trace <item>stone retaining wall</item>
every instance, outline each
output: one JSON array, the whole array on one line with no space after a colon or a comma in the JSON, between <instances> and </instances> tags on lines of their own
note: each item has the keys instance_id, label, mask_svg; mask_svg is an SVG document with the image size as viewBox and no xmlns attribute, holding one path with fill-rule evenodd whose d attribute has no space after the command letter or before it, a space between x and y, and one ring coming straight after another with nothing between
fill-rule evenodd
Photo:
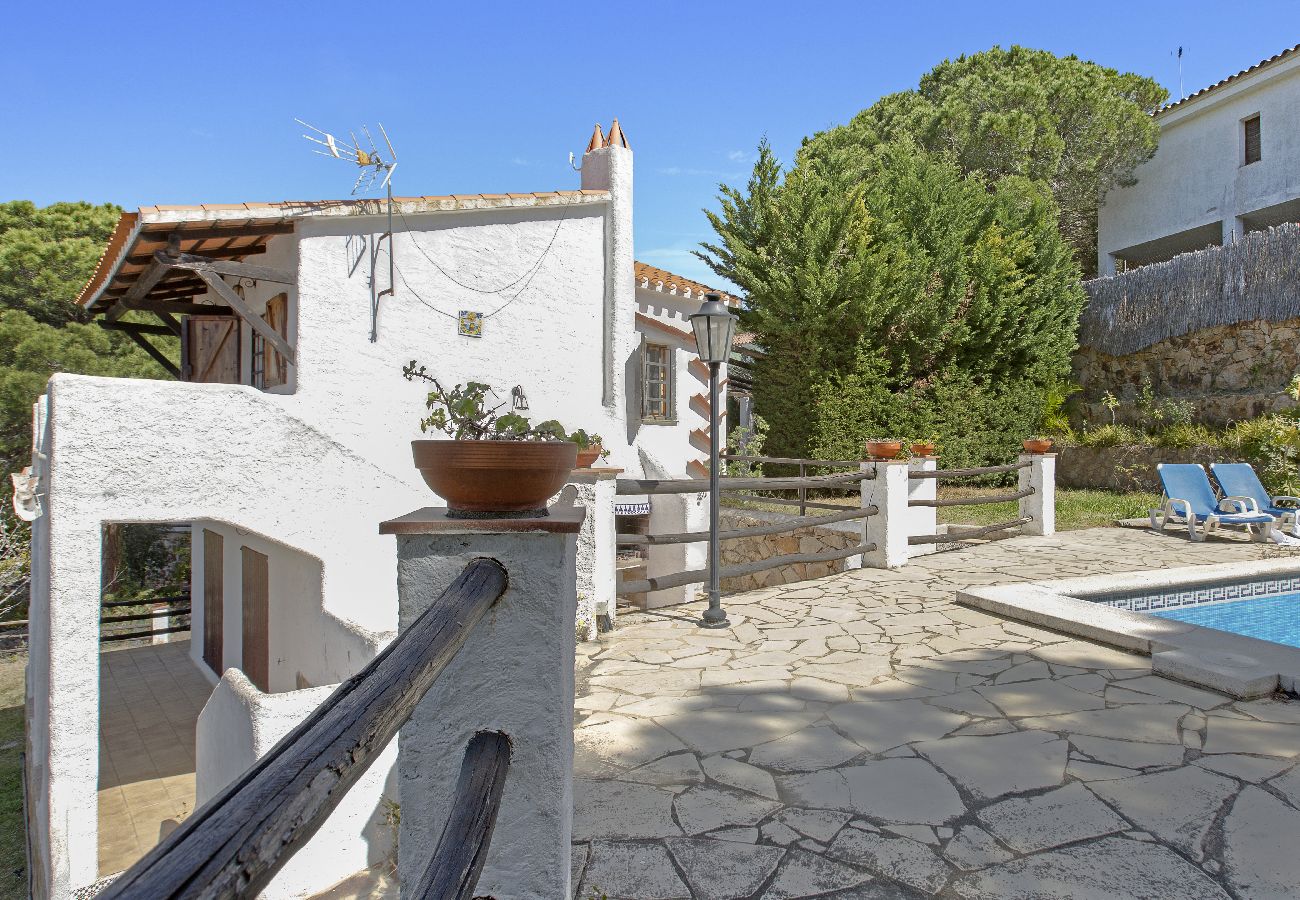
<instances>
[{"instance_id":1,"label":"stone retaining wall","mask_svg":"<svg viewBox=\"0 0 1300 900\"><path fill-rule=\"evenodd\" d=\"M724 566L732 566L794 553L815 553L854 546L861 541L861 523L852 521L829 526L801 528L790 532L723 541L721 558ZM828 562L786 565L751 574L722 580L722 590L731 593L823 577L846 571L849 559ZM723 530L759 526L790 519L790 515L756 510L724 509L720 512Z\"/></svg>"},{"instance_id":2,"label":"stone retaining wall","mask_svg":"<svg viewBox=\"0 0 1300 900\"><path fill-rule=\"evenodd\" d=\"M1074 378L1084 389L1078 405L1086 421L1094 425L1110 422L1110 413L1100 402L1108 389L1123 401L1115 416L1120 423L1135 424L1138 413L1134 400L1145 379L1150 379L1155 395L1195 403L1196 421L1210 425L1220 425L1295 406L1284 390L1300 368L1300 318L1276 322L1258 320L1201 329L1158 342L1129 355L1112 356L1094 347L1083 347L1074 355Z\"/></svg>"},{"instance_id":3,"label":"stone retaining wall","mask_svg":"<svg viewBox=\"0 0 1300 900\"><path fill-rule=\"evenodd\" d=\"M1155 466L1160 463L1197 463L1208 466L1212 462L1235 461L1225 458L1222 451L1215 448L1201 447L1182 449L1164 448L1142 445L1118 445L1102 447L1066 446L1058 451L1056 466L1057 486L1067 488L1088 488L1118 491L1133 491L1138 490L1159 493L1161 489Z\"/></svg>"}]
</instances>

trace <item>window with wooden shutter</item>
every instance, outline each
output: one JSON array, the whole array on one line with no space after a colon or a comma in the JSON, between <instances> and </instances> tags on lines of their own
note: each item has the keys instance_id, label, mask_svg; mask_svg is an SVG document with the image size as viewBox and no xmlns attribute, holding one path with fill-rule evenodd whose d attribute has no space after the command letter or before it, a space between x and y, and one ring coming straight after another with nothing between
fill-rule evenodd
<instances>
[{"instance_id":1,"label":"window with wooden shutter","mask_svg":"<svg viewBox=\"0 0 1300 900\"><path fill-rule=\"evenodd\" d=\"M675 413L673 383L674 377L674 349L666 345L644 342L642 349L643 364L642 391L642 419L647 422L661 424L675 422Z\"/></svg>"},{"instance_id":2,"label":"window with wooden shutter","mask_svg":"<svg viewBox=\"0 0 1300 900\"><path fill-rule=\"evenodd\" d=\"M253 385L264 389L285 385L288 379L287 362L283 356L260 335L253 332ZM268 302L263 318L277 334L287 339L288 296L285 292L272 297Z\"/></svg>"},{"instance_id":3,"label":"window with wooden shutter","mask_svg":"<svg viewBox=\"0 0 1300 900\"><path fill-rule=\"evenodd\" d=\"M1247 165L1257 162L1261 159L1261 124L1260 117L1258 114L1243 121L1244 153L1243 164Z\"/></svg>"}]
</instances>

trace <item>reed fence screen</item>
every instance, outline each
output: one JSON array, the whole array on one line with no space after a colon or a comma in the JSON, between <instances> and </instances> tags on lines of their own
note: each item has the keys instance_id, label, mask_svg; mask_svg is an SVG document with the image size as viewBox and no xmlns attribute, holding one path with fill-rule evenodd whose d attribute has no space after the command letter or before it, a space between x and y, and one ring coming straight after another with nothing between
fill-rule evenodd
<instances>
[{"instance_id":1,"label":"reed fence screen","mask_svg":"<svg viewBox=\"0 0 1300 900\"><path fill-rule=\"evenodd\" d=\"M1080 320L1079 343L1114 356L1128 355L1162 341L1206 328L1256 320L1277 321L1300 317L1300 224L1287 224L1247 234L1232 244L1180 255L1168 261L1149 265L1119 275L1092 280L1083 284L1089 300Z\"/></svg>"}]
</instances>

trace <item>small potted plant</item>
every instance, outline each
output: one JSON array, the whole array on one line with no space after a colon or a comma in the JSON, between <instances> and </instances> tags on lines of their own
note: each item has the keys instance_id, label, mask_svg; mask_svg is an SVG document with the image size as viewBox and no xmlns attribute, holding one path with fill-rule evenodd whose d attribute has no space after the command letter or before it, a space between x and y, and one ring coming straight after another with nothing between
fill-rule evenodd
<instances>
[{"instance_id":1,"label":"small potted plant","mask_svg":"<svg viewBox=\"0 0 1300 900\"><path fill-rule=\"evenodd\" d=\"M903 444L900 440L880 439L866 440L866 452L868 457L874 459L896 459L902 451Z\"/></svg>"},{"instance_id":2,"label":"small potted plant","mask_svg":"<svg viewBox=\"0 0 1300 900\"><path fill-rule=\"evenodd\" d=\"M1039 436L1022 441L1022 446L1026 453L1035 454L1043 454L1049 452L1053 444L1053 439L1046 437Z\"/></svg>"},{"instance_id":3,"label":"small potted plant","mask_svg":"<svg viewBox=\"0 0 1300 900\"><path fill-rule=\"evenodd\" d=\"M937 444L934 438L923 438L912 442L909 449L912 456L917 457L930 457L936 455Z\"/></svg>"},{"instance_id":4,"label":"small potted plant","mask_svg":"<svg viewBox=\"0 0 1300 900\"><path fill-rule=\"evenodd\" d=\"M560 423L551 419L535 426L516 412L499 413L504 404L489 406L487 397L493 393L489 385L473 381L447 390L415 360L402 369L407 380L424 380L433 386L425 402L430 414L419 422L423 432L433 429L447 434L450 439L412 440L413 459L427 485L447 502L449 518L527 518L547 515L546 502L563 487L576 463L577 447Z\"/></svg>"},{"instance_id":5,"label":"small potted plant","mask_svg":"<svg viewBox=\"0 0 1300 900\"><path fill-rule=\"evenodd\" d=\"M568 435L568 439L577 445L577 468L590 468L599 459L606 459L609 455L609 451L603 448L603 438L598 434L590 434L581 428Z\"/></svg>"}]
</instances>

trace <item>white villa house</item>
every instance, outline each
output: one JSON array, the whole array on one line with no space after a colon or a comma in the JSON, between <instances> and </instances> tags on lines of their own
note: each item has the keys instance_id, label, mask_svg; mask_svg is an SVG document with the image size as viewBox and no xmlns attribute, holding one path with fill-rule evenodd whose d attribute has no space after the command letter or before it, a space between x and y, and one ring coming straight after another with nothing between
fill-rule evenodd
<instances>
[{"instance_id":1,"label":"white villa house","mask_svg":"<svg viewBox=\"0 0 1300 900\"><path fill-rule=\"evenodd\" d=\"M607 137L598 126L582 161L580 190L394 198L392 217L383 199L147 207L123 215L81 302L96 316L147 344L151 334L174 333L182 338L182 364L171 379L133 380L61 375L52 378L34 414L32 587L27 695L27 794L35 896L62 899L114 872L101 870L96 805L105 736L100 724L100 553L104 523L179 522L192 524L192 629L188 660L212 690L194 727L196 803L209 799L391 640L398 622L393 539L378 535L378 522L437 502L413 467L408 442L417 437L427 387L402 379L402 365L417 359L446 384L474 380L491 383L503 402L602 436L611 457L601 465L635 476L676 478L706 474L709 414L706 367L697 358L688 320L706 287L633 260L633 155L616 120ZM382 795L396 799L393 747L265 894L302 897L382 859L391 849ZM675 497L652 508L656 531L682 531L703 524L702 502ZM652 573L703 564L703 549L666 547L648 563ZM613 613L615 573L607 555L592 578L598 612ZM156 314L158 326L122 322L128 309ZM651 606L683 601L680 589L647 596Z\"/></svg>"},{"instance_id":2,"label":"white villa house","mask_svg":"<svg viewBox=\"0 0 1300 900\"><path fill-rule=\"evenodd\" d=\"M1136 170L1137 184L1110 190L1099 212L1098 271L1103 277L1133 267L1167 260L1179 254L1231 242L1245 233L1300 220L1300 48L1299 44L1159 110L1154 116L1161 129L1156 154Z\"/></svg>"}]
</instances>

